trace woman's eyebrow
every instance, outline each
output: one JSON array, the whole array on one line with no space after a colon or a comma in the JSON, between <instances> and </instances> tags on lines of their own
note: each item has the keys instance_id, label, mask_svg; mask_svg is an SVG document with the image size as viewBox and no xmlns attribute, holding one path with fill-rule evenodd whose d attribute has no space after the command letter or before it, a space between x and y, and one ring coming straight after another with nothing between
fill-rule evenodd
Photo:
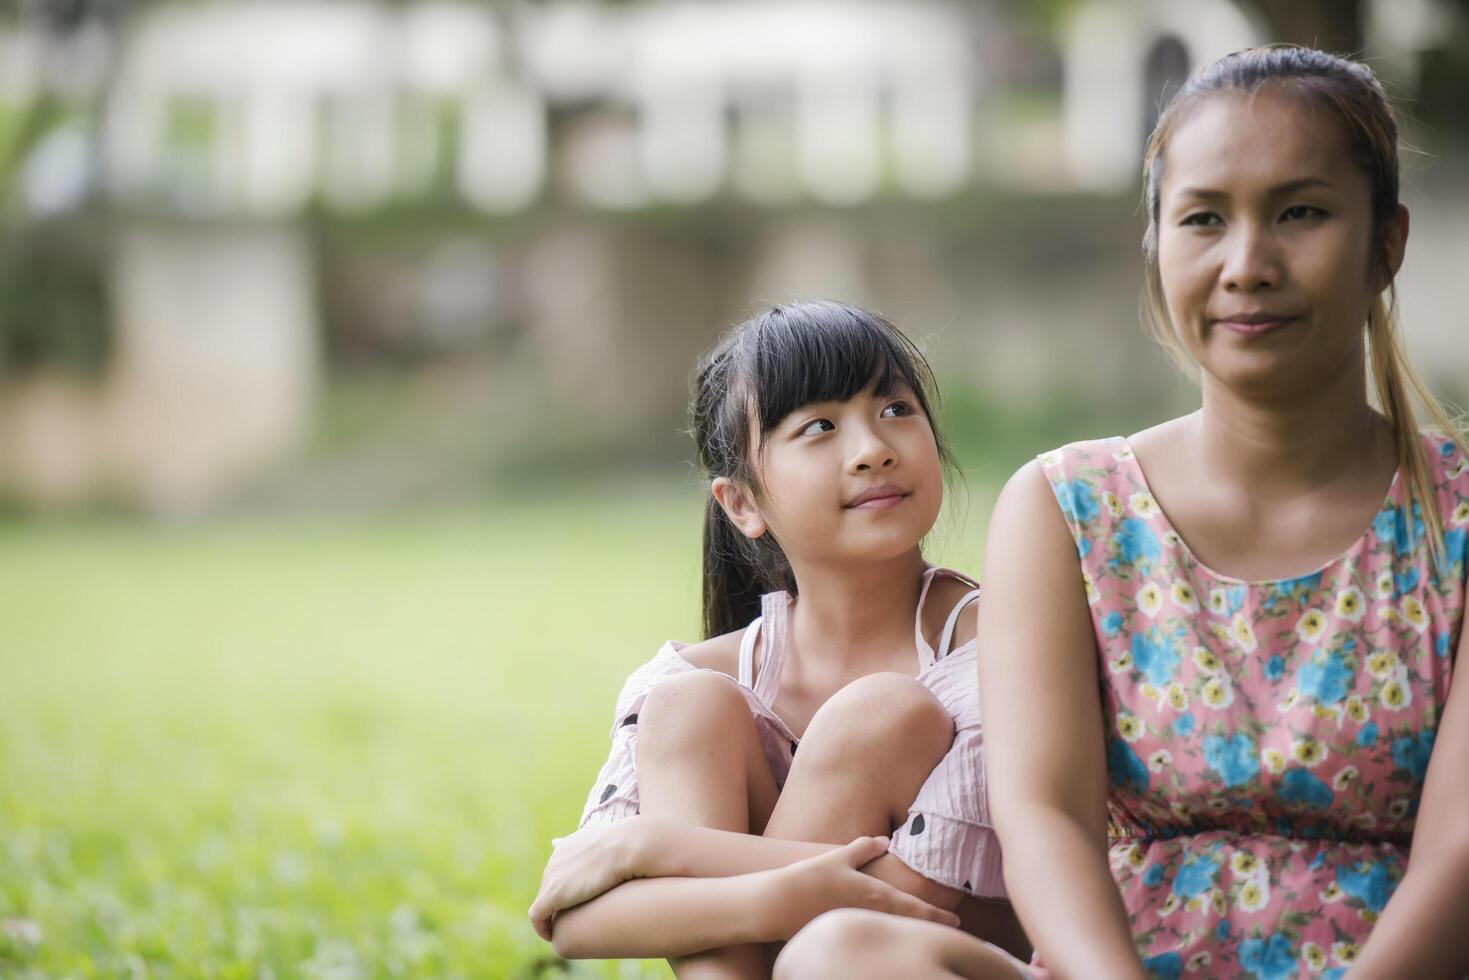
<instances>
[{"instance_id":1,"label":"woman's eyebrow","mask_svg":"<svg viewBox=\"0 0 1469 980\"><path fill-rule=\"evenodd\" d=\"M1283 196L1312 188L1335 189L1335 185L1331 181L1315 176L1309 176L1282 182L1267 189L1266 193L1271 196ZM1230 196L1227 191L1203 187L1186 187L1180 189L1175 196L1203 200L1215 200L1226 199Z\"/></svg>"}]
</instances>

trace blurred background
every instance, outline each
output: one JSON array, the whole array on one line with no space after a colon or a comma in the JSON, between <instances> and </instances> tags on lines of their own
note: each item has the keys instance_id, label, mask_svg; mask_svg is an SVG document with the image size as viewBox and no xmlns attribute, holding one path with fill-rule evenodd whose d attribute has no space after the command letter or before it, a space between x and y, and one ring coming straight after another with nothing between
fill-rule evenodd
<instances>
[{"instance_id":1,"label":"blurred background","mask_svg":"<svg viewBox=\"0 0 1469 980\"><path fill-rule=\"evenodd\" d=\"M603 753L619 681L668 637L697 638L700 487L684 427L688 368L727 326L776 301L827 296L879 309L923 343L968 480L929 547L934 559L973 570L995 489L1027 457L1068 440L1131 431L1194 406L1196 394L1139 328L1139 155L1161 103L1193 67L1240 47L1286 40L1359 55L1380 72L1404 116L1406 193L1414 223L1399 301L1413 359L1441 395L1468 397L1469 3L1461 0L750 0L479 2L440 0L14 0L0 5L0 785L0 975L23 977L667 976L660 964L562 965L523 920L552 836L572 828Z\"/></svg>"}]
</instances>

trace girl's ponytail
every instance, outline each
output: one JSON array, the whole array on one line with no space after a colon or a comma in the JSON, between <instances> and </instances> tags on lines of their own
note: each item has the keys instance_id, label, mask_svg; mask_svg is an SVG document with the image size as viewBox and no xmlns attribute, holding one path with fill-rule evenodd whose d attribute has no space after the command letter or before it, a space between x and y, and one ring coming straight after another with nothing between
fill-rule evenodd
<instances>
[{"instance_id":1,"label":"girl's ponytail","mask_svg":"<svg viewBox=\"0 0 1469 980\"><path fill-rule=\"evenodd\" d=\"M703 599L704 639L712 638L746 627L761 612L761 594L781 586L763 581L756 554L757 544L744 537L711 494L707 498L703 534Z\"/></svg>"}]
</instances>

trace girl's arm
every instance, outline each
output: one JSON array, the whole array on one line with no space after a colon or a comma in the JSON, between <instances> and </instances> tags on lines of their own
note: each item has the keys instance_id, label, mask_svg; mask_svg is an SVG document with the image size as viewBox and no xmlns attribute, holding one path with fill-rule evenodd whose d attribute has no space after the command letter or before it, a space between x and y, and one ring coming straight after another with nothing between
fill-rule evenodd
<instances>
[{"instance_id":1,"label":"girl's arm","mask_svg":"<svg viewBox=\"0 0 1469 980\"><path fill-rule=\"evenodd\" d=\"M1469 682L1461 678L1451 688L1431 756L1413 835L1408 870L1348 975L1352 979L1409 977L1421 978L1462 977L1469 971L1469 947L1464 944L1464 930L1469 921L1469 820L1469 782L1463 775L1469 768ZM1469 629L1464 629L1457 648L1455 665L1469 664Z\"/></svg>"},{"instance_id":2,"label":"girl's arm","mask_svg":"<svg viewBox=\"0 0 1469 980\"><path fill-rule=\"evenodd\" d=\"M824 845L801 845L824 852L787 866L729 877L698 878L666 877L628 881L593 900L556 914L551 940L558 955L567 958L675 957L731 945L785 940L822 912L841 907L866 908L958 926L958 917L859 870L884 854L888 839L864 837L837 849Z\"/></svg>"},{"instance_id":3,"label":"girl's arm","mask_svg":"<svg viewBox=\"0 0 1469 980\"><path fill-rule=\"evenodd\" d=\"M1124 909L1107 863L1106 808L1107 775L1095 642L1074 543L1039 464L1033 461L1011 478L998 499L989 522L978 620L979 680L991 814L1003 849L1005 884L1022 924L1047 967L1058 977L1144 978Z\"/></svg>"}]
</instances>

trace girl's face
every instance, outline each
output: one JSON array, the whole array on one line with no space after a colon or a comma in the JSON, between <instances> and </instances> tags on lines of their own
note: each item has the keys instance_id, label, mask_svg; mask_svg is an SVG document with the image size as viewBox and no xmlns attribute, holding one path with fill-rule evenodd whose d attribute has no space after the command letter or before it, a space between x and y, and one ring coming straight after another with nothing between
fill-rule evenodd
<instances>
[{"instance_id":1,"label":"girl's face","mask_svg":"<svg viewBox=\"0 0 1469 980\"><path fill-rule=\"evenodd\" d=\"M896 557L915 547L936 521L942 501L942 473L934 434L912 391L901 385L896 392L882 397L870 390L845 401L808 404L794 411L765 436L756 450L763 493L756 506L760 517L792 561L875 560Z\"/></svg>"},{"instance_id":2,"label":"girl's face","mask_svg":"<svg viewBox=\"0 0 1469 980\"><path fill-rule=\"evenodd\" d=\"M1164 153L1157 228L1159 272L1168 312L1180 341L1208 377L1237 392L1270 398L1318 388L1348 371L1360 379L1363 353L1362 329L1371 303L1400 265L1407 228L1406 210L1401 209L1385 234L1387 269L1374 265L1372 218L1367 180L1349 156L1343 135L1329 115L1276 86L1249 95L1230 93L1208 96L1191 108L1169 138Z\"/></svg>"}]
</instances>

